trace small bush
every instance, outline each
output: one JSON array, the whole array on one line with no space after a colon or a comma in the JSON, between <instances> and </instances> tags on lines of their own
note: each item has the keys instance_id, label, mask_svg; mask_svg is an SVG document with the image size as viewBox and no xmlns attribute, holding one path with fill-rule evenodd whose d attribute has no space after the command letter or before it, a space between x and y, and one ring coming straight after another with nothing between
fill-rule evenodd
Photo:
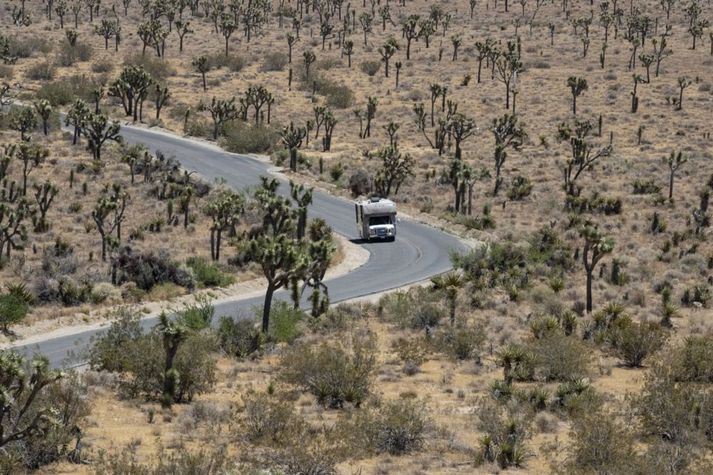
<instances>
[{"instance_id":1,"label":"small bush","mask_svg":"<svg viewBox=\"0 0 713 475\"><path fill-rule=\"evenodd\" d=\"M627 367L640 367L646 358L660 349L666 341L667 335L665 331L658 323L650 322L633 323L627 320L623 320L624 325L616 325L610 331L609 339L615 352Z\"/></svg>"},{"instance_id":2,"label":"small bush","mask_svg":"<svg viewBox=\"0 0 713 475\"><path fill-rule=\"evenodd\" d=\"M239 72L249 63L244 57L237 55L231 55L226 57L224 54L216 54L208 57L208 61L211 69L215 69L224 67L228 69L233 72Z\"/></svg>"},{"instance_id":3,"label":"small bush","mask_svg":"<svg viewBox=\"0 0 713 475\"><path fill-rule=\"evenodd\" d=\"M161 448L156 455L156 464L141 463L137 459L134 447L127 448L116 454L108 454L102 451L100 452L96 462L95 469L97 475L135 474L148 475L185 474L205 474L234 473L236 464L232 457L229 457L226 449L223 445L216 448L191 450L179 443L173 450L167 451Z\"/></svg>"},{"instance_id":4,"label":"small bush","mask_svg":"<svg viewBox=\"0 0 713 475\"><path fill-rule=\"evenodd\" d=\"M423 447L429 423L425 406L421 402L410 400L396 400L387 402L379 407L371 408L358 412L349 430L357 445L367 451L375 453L387 453L391 455L401 455L415 452Z\"/></svg>"},{"instance_id":5,"label":"small bush","mask_svg":"<svg viewBox=\"0 0 713 475\"><path fill-rule=\"evenodd\" d=\"M284 301L276 302L271 308L270 317L269 339L275 342L281 342L290 343L300 336L301 331L298 325L305 315L300 309L296 309L291 305ZM259 315L263 312L260 310Z\"/></svg>"},{"instance_id":6,"label":"small bush","mask_svg":"<svg viewBox=\"0 0 713 475\"><path fill-rule=\"evenodd\" d=\"M8 293L0 295L0 331L7 333L9 332L9 326L17 324L24 320L30 309L29 304L25 299L18 295L11 293Z\"/></svg>"},{"instance_id":7,"label":"small bush","mask_svg":"<svg viewBox=\"0 0 713 475\"><path fill-rule=\"evenodd\" d=\"M286 54L281 52L269 52L265 57L261 66L261 70L266 72L273 71L283 71L288 62L288 58Z\"/></svg>"},{"instance_id":8,"label":"small bush","mask_svg":"<svg viewBox=\"0 0 713 475\"><path fill-rule=\"evenodd\" d=\"M577 380L587 377L589 373L589 361L591 352L577 337L554 333L534 341L531 346L531 350L535 357L538 377L546 381L568 381Z\"/></svg>"},{"instance_id":9,"label":"small bush","mask_svg":"<svg viewBox=\"0 0 713 475\"><path fill-rule=\"evenodd\" d=\"M54 106L58 106L70 104L78 97L87 101L91 101L91 91L99 85L96 82L83 75L58 80L50 83L43 84L36 93L37 99L46 99Z\"/></svg>"},{"instance_id":10,"label":"small bush","mask_svg":"<svg viewBox=\"0 0 713 475\"><path fill-rule=\"evenodd\" d=\"M109 73L113 71L115 66L114 62L105 59L101 59L93 62L91 66L92 72L99 74Z\"/></svg>"},{"instance_id":11,"label":"small bush","mask_svg":"<svg viewBox=\"0 0 713 475\"><path fill-rule=\"evenodd\" d=\"M64 46L57 55L57 61L58 65L65 67L73 66L77 62L85 62L91 59L93 51L91 45L78 41L74 47Z\"/></svg>"},{"instance_id":12,"label":"small bush","mask_svg":"<svg viewBox=\"0 0 713 475\"><path fill-rule=\"evenodd\" d=\"M52 43L43 37L41 36L34 36L28 37L26 36L21 38L15 37L9 38L9 55L19 58L29 58L37 52L41 53L46 56L48 54L52 51Z\"/></svg>"},{"instance_id":13,"label":"small bush","mask_svg":"<svg viewBox=\"0 0 713 475\"><path fill-rule=\"evenodd\" d=\"M274 147L279 139L277 131L269 126L260 125L256 126L239 121L234 121L224 126L224 136L222 140L222 146L227 150L234 153L269 153Z\"/></svg>"},{"instance_id":14,"label":"small bush","mask_svg":"<svg viewBox=\"0 0 713 475\"><path fill-rule=\"evenodd\" d=\"M14 71L12 67L13 66L8 65L0 64L0 78L10 81L12 79L14 75Z\"/></svg>"},{"instance_id":15,"label":"small bush","mask_svg":"<svg viewBox=\"0 0 713 475\"><path fill-rule=\"evenodd\" d=\"M369 395L373 372L376 362L374 337L370 335L354 335L349 344L340 343L315 345L301 344L287 352L282 359L282 378L286 381L301 387L313 394L321 405L333 408L341 408L346 403L351 403L358 407Z\"/></svg>"},{"instance_id":16,"label":"small bush","mask_svg":"<svg viewBox=\"0 0 713 475\"><path fill-rule=\"evenodd\" d=\"M368 194L372 189L372 179L366 170L362 169L357 169L349 178L349 188L351 192L354 197L362 196Z\"/></svg>"},{"instance_id":17,"label":"small bush","mask_svg":"<svg viewBox=\"0 0 713 475\"><path fill-rule=\"evenodd\" d=\"M699 284L685 290L681 299L681 303L686 306L695 306L697 304L706 308L711 297L711 292L709 287L704 284Z\"/></svg>"},{"instance_id":18,"label":"small bush","mask_svg":"<svg viewBox=\"0 0 713 475\"><path fill-rule=\"evenodd\" d=\"M177 320L186 327L193 330L202 330L210 327L214 314L215 308L210 298L204 295L200 295L196 297L195 302L186 304L180 309L175 311Z\"/></svg>"},{"instance_id":19,"label":"small bush","mask_svg":"<svg viewBox=\"0 0 713 475\"><path fill-rule=\"evenodd\" d=\"M448 326L441 329L434 337L434 342L437 349L442 352L457 360L476 359L474 360L479 361L481 351L487 337L486 333L483 327L479 325L453 327Z\"/></svg>"},{"instance_id":20,"label":"small bush","mask_svg":"<svg viewBox=\"0 0 713 475\"><path fill-rule=\"evenodd\" d=\"M293 405L288 402L280 400L275 396L264 393L251 392L243 396L243 409L240 417L240 421L245 429L248 439L252 442L266 442L280 444L290 442L291 438L297 435L299 430L304 423L295 413Z\"/></svg>"},{"instance_id":21,"label":"small bush","mask_svg":"<svg viewBox=\"0 0 713 475\"><path fill-rule=\"evenodd\" d=\"M226 287L234 283L234 277L227 273L222 272L217 264L208 262L204 257L190 257L186 262L187 266L192 269L198 286L201 287Z\"/></svg>"},{"instance_id":22,"label":"small bush","mask_svg":"<svg viewBox=\"0 0 713 475\"><path fill-rule=\"evenodd\" d=\"M415 374L420 366L426 361L426 348L422 339L410 339L400 338L393 343L393 345L396 353L404 365L404 371L408 374Z\"/></svg>"},{"instance_id":23,"label":"small bush","mask_svg":"<svg viewBox=\"0 0 713 475\"><path fill-rule=\"evenodd\" d=\"M531 181L527 178L522 176L516 176L513 180L508 191L508 198L514 201L519 201L530 195L532 189L532 185Z\"/></svg>"},{"instance_id":24,"label":"small bush","mask_svg":"<svg viewBox=\"0 0 713 475\"><path fill-rule=\"evenodd\" d=\"M530 422L523 414L514 412L489 402L480 410L478 420L478 428L484 435L481 440L481 448L480 459L489 462L496 462L502 469L513 466L520 467L524 464L526 453L525 441L530 437L529 426Z\"/></svg>"},{"instance_id":25,"label":"small bush","mask_svg":"<svg viewBox=\"0 0 713 475\"><path fill-rule=\"evenodd\" d=\"M220 348L229 355L239 358L245 358L260 350L262 342L262 336L254 321L249 319L244 319L236 320L232 318L223 316L220 320L219 326L217 331Z\"/></svg>"},{"instance_id":26,"label":"small bush","mask_svg":"<svg viewBox=\"0 0 713 475\"><path fill-rule=\"evenodd\" d=\"M141 290L148 291L158 284L165 283L172 283L190 289L196 287L191 275L179 267L177 263L171 260L167 252L161 251L157 254L150 252L133 252L128 248L123 248L113 261L116 271L116 284L120 285L126 282L134 282Z\"/></svg>"},{"instance_id":27,"label":"small bush","mask_svg":"<svg viewBox=\"0 0 713 475\"><path fill-rule=\"evenodd\" d=\"M28 68L26 73L26 77L32 80L43 81L48 81L54 79L56 72L56 68L54 64L48 61L44 61L34 65Z\"/></svg>"},{"instance_id":28,"label":"small bush","mask_svg":"<svg viewBox=\"0 0 713 475\"><path fill-rule=\"evenodd\" d=\"M155 81L164 82L167 77L176 75L176 71L172 68L168 62L150 55L143 55L143 57L140 52L125 58L124 64L127 65L142 66L151 76Z\"/></svg>"},{"instance_id":29,"label":"small bush","mask_svg":"<svg viewBox=\"0 0 713 475\"><path fill-rule=\"evenodd\" d=\"M686 382L709 383L713 383L713 335L705 335L703 336L688 336L679 347L678 345L673 351L671 368L673 377L676 381Z\"/></svg>"},{"instance_id":30,"label":"small bush","mask_svg":"<svg viewBox=\"0 0 713 475\"><path fill-rule=\"evenodd\" d=\"M661 186L657 184L655 180L652 179L648 180L641 180L637 179L632 182L633 194L657 194L661 192Z\"/></svg>"},{"instance_id":31,"label":"small bush","mask_svg":"<svg viewBox=\"0 0 713 475\"><path fill-rule=\"evenodd\" d=\"M329 87L321 87L318 92L326 96L326 101L327 105L336 109L345 109L351 107L354 102L354 93L348 86L344 85L331 84Z\"/></svg>"},{"instance_id":32,"label":"small bush","mask_svg":"<svg viewBox=\"0 0 713 475\"><path fill-rule=\"evenodd\" d=\"M368 60L362 62L360 65L360 70L369 76L375 76L379 71L381 67L381 61L375 60Z\"/></svg>"}]
</instances>

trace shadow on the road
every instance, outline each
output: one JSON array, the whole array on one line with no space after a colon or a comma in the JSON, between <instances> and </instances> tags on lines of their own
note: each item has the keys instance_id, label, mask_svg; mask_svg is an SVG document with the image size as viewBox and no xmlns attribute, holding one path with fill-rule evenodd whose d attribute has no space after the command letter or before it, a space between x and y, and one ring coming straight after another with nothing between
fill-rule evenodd
<instances>
[{"instance_id":1,"label":"shadow on the road","mask_svg":"<svg viewBox=\"0 0 713 475\"><path fill-rule=\"evenodd\" d=\"M392 243L395 241L392 239L377 239L371 240L360 238L356 238L348 240L352 243L358 245L365 244L371 244L388 243Z\"/></svg>"}]
</instances>

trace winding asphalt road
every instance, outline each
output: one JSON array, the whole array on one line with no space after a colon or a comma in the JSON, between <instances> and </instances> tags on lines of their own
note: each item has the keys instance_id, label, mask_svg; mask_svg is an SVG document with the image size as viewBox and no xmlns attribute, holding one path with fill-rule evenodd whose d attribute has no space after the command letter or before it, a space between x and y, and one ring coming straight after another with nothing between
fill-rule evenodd
<instances>
[{"instance_id":1,"label":"winding asphalt road","mask_svg":"<svg viewBox=\"0 0 713 475\"><path fill-rule=\"evenodd\" d=\"M323 217L333 230L365 248L370 254L368 261L357 269L326 282L332 303L380 292L420 281L451 269L450 252L467 250L467 246L455 237L431 227L402 218L397 225L397 239L393 242L379 242L371 243L358 241L353 203L341 198L315 191L310 217ZM193 170L209 181L223 179L230 186L238 190L257 185L261 175L269 174L270 164L245 156L225 152L211 145L148 129L122 126L122 134L126 142L143 144L152 151L160 150L167 156L176 158L186 170ZM17 351L27 354L39 353L47 356L54 367L75 365L82 362L82 356L92 337L104 330L99 329L46 340L37 344L14 347ZM233 301L216 305L215 314L243 317L253 314L253 307L262 305L261 297ZM146 329L156 325L156 318L147 318L141 321ZM287 299L285 292L276 293L275 299ZM281 188L283 192L289 189L287 183L283 181Z\"/></svg>"}]
</instances>

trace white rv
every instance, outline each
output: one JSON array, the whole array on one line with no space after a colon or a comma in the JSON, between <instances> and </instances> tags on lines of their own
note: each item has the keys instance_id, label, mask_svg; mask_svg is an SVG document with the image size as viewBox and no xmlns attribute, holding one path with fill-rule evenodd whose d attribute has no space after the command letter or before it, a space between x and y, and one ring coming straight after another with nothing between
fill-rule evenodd
<instances>
[{"instance_id":1,"label":"white rv","mask_svg":"<svg viewBox=\"0 0 713 475\"><path fill-rule=\"evenodd\" d=\"M396 216L397 212L395 203L391 200L377 197L373 197L369 199L355 202L355 206L357 230L361 239L368 240L380 239L393 241L396 236Z\"/></svg>"}]
</instances>

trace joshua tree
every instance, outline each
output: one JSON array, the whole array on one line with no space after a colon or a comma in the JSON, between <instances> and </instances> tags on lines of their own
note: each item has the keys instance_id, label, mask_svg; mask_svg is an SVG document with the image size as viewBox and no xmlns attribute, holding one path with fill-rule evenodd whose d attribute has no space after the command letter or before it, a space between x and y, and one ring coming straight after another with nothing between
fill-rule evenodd
<instances>
[{"instance_id":1,"label":"joshua tree","mask_svg":"<svg viewBox=\"0 0 713 475\"><path fill-rule=\"evenodd\" d=\"M323 282L327 270L332 257L336 249L331 229L324 220L318 218L310 222L308 231L309 243L307 249L308 258L310 263L308 270L305 273L305 285L312 289L312 293L310 297L312 307L311 316L317 317L327 311L329 304L329 298L327 286Z\"/></svg>"},{"instance_id":2,"label":"joshua tree","mask_svg":"<svg viewBox=\"0 0 713 475\"><path fill-rule=\"evenodd\" d=\"M695 19L691 24L688 31L691 35L692 39L692 47L691 49L695 50L696 48L697 39L702 38L705 31L710 25L710 22L706 19Z\"/></svg>"},{"instance_id":3,"label":"joshua tree","mask_svg":"<svg viewBox=\"0 0 713 475\"><path fill-rule=\"evenodd\" d=\"M306 128L299 127L295 128L294 123L290 122L290 127L284 127L280 135L282 141L289 151L290 155L290 170L296 173L298 162L298 150L302 145L303 141L307 134Z\"/></svg>"},{"instance_id":4,"label":"joshua tree","mask_svg":"<svg viewBox=\"0 0 713 475\"><path fill-rule=\"evenodd\" d=\"M331 147L331 142L333 133L336 126L338 122L333 113L329 110L327 110L324 115L323 121L324 129L324 135L322 139L323 147L324 152L330 151Z\"/></svg>"},{"instance_id":5,"label":"joshua tree","mask_svg":"<svg viewBox=\"0 0 713 475\"><path fill-rule=\"evenodd\" d=\"M164 311L159 316L159 323L157 327L162 339L165 359L164 362L163 387L161 399L162 406L169 407L175 402L180 376L179 372L174 367L174 361L180 345L187 338L188 329L179 322L170 320Z\"/></svg>"},{"instance_id":6,"label":"joshua tree","mask_svg":"<svg viewBox=\"0 0 713 475\"><path fill-rule=\"evenodd\" d=\"M175 26L176 32L179 38L179 53L182 53L183 50L184 38L187 35L195 32L190 28L190 21L179 20L175 22Z\"/></svg>"},{"instance_id":7,"label":"joshua tree","mask_svg":"<svg viewBox=\"0 0 713 475\"><path fill-rule=\"evenodd\" d=\"M495 47L495 42L492 38L488 38L483 42L476 42L475 47L477 51L478 66L477 79L477 84L481 83L481 78L482 64L484 60L490 57L492 51Z\"/></svg>"},{"instance_id":8,"label":"joshua tree","mask_svg":"<svg viewBox=\"0 0 713 475\"><path fill-rule=\"evenodd\" d=\"M584 246L582 256L584 266L586 274L586 309L587 313L592 313L592 284L594 269L601 259L607 254L611 253L614 245L612 240L601 233L595 225L587 224L580 230L580 235L584 240Z\"/></svg>"},{"instance_id":9,"label":"joshua tree","mask_svg":"<svg viewBox=\"0 0 713 475\"><path fill-rule=\"evenodd\" d=\"M385 66L385 77L389 77L389 63L390 59L395 53L399 48L398 42L391 36L382 46L377 49L379 53Z\"/></svg>"},{"instance_id":10,"label":"joshua tree","mask_svg":"<svg viewBox=\"0 0 713 475\"><path fill-rule=\"evenodd\" d=\"M39 216L35 223L34 231L40 233L47 231L49 227L46 219L46 215L54 199L59 191L59 188L48 180L41 184L35 184L33 185L35 192L35 201L39 212Z\"/></svg>"},{"instance_id":11,"label":"joshua tree","mask_svg":"<svg viewBox=\"0 0 713 475\"><path fill-rule=\"evenodd\" d=\"M462 43L462 36L460 35L453 35L455 36L451 37L451 41L453 48L452 61L456 61L458 58L458 51Z\"/></svg>"},{"instance_id":12,"label":"joshua tree","mask_svg":"<svg viewBox=\"0 0 713 475\"><path fill-rule=\"evenodd\" d=\"M688 157L684 155L679 151L676 155L676 151L672 151L668 158L664 158L669 168L669 192L668 197L669 201L672 201L674 184L674 180L675 174L680 167L688 161Z\"/></svg>"},{"instance_id":13,"label":"joshua tree","mask_svg":"<svg viewBox=\"0 0 713 475\"><path fill-rule=\"evenodd\" d=\"M253 194L258 207L263 214L263 222L260 232L256 233L254 238L250 240L248 254L251 260L260 266L267 281L267 288L264 301L263 310L262 329L263 333L268 333L272 299L275 291L301 278L309 268L309 258L302 241L295 239L295 214L289 198L285 198L276 193L280 183L275 179L261 177L261 185Z\"/></svg>"},{"instance_id":14,"label":"joshua tree","mask_svg":"<svg viewBox=\"0 0 713 475\"><path fill-rule=\"evenodd\" d=\"M363 12L359 17L359 21L363 31L364 39L364 46L367 47L367 34L373 31L373 15Z\"/></svg>"},{"instance_id":15,"label":"joshua tree","mask_svg":"<svg viewBox=\"0 0 713 475\"><path fill-rule=\"evenodd\" d=\"M68 5L66 0L57 0L54 10L60 20L60 28L63 29L64 27L64 18L68 11Z\"/></svg>"},{"instance_id":16,"label":"joshua tree","mask_svg":"<svg viewBox=\"0 0 713 475\"><path fill-rule=\"evenodd\" d=\"M308 81L310 77L310 70L311 66L316 60L316 56L313 51L309 50L311 51L306 51L303 53L303 57L305 69L305 77Z\"/></svg>"},{"instance_id":17,"label":"joshua tree","mask_svg":"<svg viewBox=\"0 0 713 475\"><path fill-rule=\"evenodd\" d=\"M308 206L312 205L313 195L313 188L305 188L304 185L295 183L290 180L290 195L294 203L297 208L295 213L297 218L296 227L296 238L301 239L305 237L307 225L307 214Z\"/></svg>"},{"instance_id":18,"label":"joshua tree","mask_svg":"<svg viewBox=\"0 0 713 475\"><path fill-rule=\"evenodd\" d=\"M116 22L106 19L102 19L99 25L95 25L95 33L98 35L103 37L105 41L105 50L108 50L108 44L110 39L116 34L118 26Z\"/></svg>"},{"instance_id":19,"label":"joshua tree","mask_svg":"<svg viewBox=\"0 0 713 475\"><path fill-rule=\"evenodd\" d=\"M97 227L101 240L101 255L102 261L106 261L106 254L107 244L112 243L112 234L116 231L117 235L116 240L117 244L121 239L121 224L125 217L125 212L129 197L128 193L124 192L120 184L115 184L111 186L106 185L92 212L92 217Z\"/></svg>"},{"instance_id":20,"label":"joshua tree","mask_svg":"<svg viewBox=\"0 0 713 475\"><path fill-rule=\"evenodd\" d=\"M27 179L30 173L36 168L43 163L50 153L48 149L40 145L27 142L22 142L17 146L16 156L18 160L22 162L22 196L26 196L27 188Z\"/></svg>"},{"instance_id":21,"label":"joshua tree","mask_svg":"<svg viewBox=\"0 0 713 475\"><path fill-rule=\"evenodd\" d=\"M581 174L586 170L590 170L595 162L600 158L609 156L611 152L611 146L603 147L596 151L594 145L587 140L593 128L591 122L587 120L575 120L573 126L565 123L560 124L558 131L558 136L560 140L569 142L571 147L571 158L567 160L566 164L563 170L564 186L567 195L572 196L578 196L582 189L577 185L577 181Z\"/></svg>"},{"instance_id":22,"label":"joshua tree","mask_svg":"<svg viewBox=\"0 0 713 475\"><path fill-rule=\"evenodd\" d=\"M495 140L495 150L494 154L495 168L495 181L493 195L497 195L503 181L501 174L502 169L507 157L507 149L512 148L518 151L527 138L527 134L524 129L518 122L517 116L509 114L507 114L498 119L494 119L492 130Z\"/></svg>"},{"instance_id":23,"label":"joshua tree","mask_svg":"<svg viewBox=\"0 0 713 475\"><path fill-rule=\"evenodd\" d=\"M411 45L412 41L417 40L420 36L420 31L418 28L420 17L419 15L410 15L403 21L402 26L403 37L405 38L406 42L406 59L410 61L410 53Z\"/></svg>"},{"instance_id":24,"label":"joshua tree","mask_svg":"<svg viewBox=\"0 0 713 475\"><path fill-rule=\"evenodd\" d=\"M434 290L443 292L448 304L450 312L450 320L451 326L455 326L456 316L457 299L459 291L465 286L465 280L459 272L453 271L446 274L437 276L431 279Z\"/></svg>"},{"instance_id":25,"label":"joshua tree","mask_svg":"<svg viewBox=\"0 0 713 475\"><path fill-rule=\"evenodd\" d=\"M220 260L220 250L222 242L222 233L225 231L233 231L238 224L240 218L244 211L245 201L242 195L236 193L224 187L220 187L212 191L204 210L205 214L212 219L211 231L210 235L211 257L214 261Z\"/></svg>"},{"instance_id":26,"label":"joshua tree","mask_svg":"<svg viewBox=\"0 0 713 475\"><path fill-rule=\"evenodd\" d=\"M46 137L49 132L49 121L51 117L52 111L52 107L49 101L45 99L40 99L34 103L34 107L37 114L42 120L43 132Z\"/></svg>"},{"instance_id":27,"label":"joshua tree","mask_svg":"<svg viewBox=\"0 0 713 475\"><path fill-rule=\"evenodd\" d=\"M401 185L405 182L406 179L413 175L414 159L408 154L402 154L397 147L390 146L381 149L373 155L381 161L381 165L376 174L374 181L374 186L378 194L383 197L390 197L392 191L397 194ZM368 158L373 158L371 153Z\"/></svg>"},{"instance_id":28,"label":"joshua tree","mask_svg":"<svg viewBox=\"0 0 713 475\"><path fill-rule=\"evenodd\" d=\"M446 90L444 86L437 84L432 84L429 86L430 94L430 101L431 107L430 112L431 126L434 127L435 125L435 105L439 97L444 97L445 99Z\"/></svg>"},{"instance_id":29,"label":"joshua tree","mask_svg":"<svg viewBox=\"0 0 713 475\"><path fill-rule=\"evenodd\" d=\"M290 33L288 33L286 37L288 46L288 63L292 65L292 54L293 48L296 43L299 39L298 37Z\"/></svg>"},{"instance_id":30,"label":"joshua tree","mask_svg":"<svg viewBox=\"0 0 713 475\"><path fill-rule=\"evenodd\" d=\"M226 13L222 15L220 21L219 25L219 29L225 41L225 56L227 57L229 53L229 40L232 35L238 27L233 18L233 16Z\"/></svg>"},{"instance_id":31,"label":"joshua tree","mask_svg":"<svg viewBox=\"0 0 713 475\"><path fill-rule=\"evenodd\" d=\"M477 132L475 121L471 118L467 118L464 114L457 113L452 116L448 122L447 129L449 135L453 140L455 144L455 158L459 161L462 157L462 153L461 146L463 142Z\"/></svg>"},{"instance_id":32,"label":"joshua tree","mask_svg":"<svg viewBox=\"0 0 713 475\"><path fill-rule=\"evenodd\" d=\"M436 32L436 23L430 18L420 20L419 25L419 36L424 39L426 48L428 49L430 45L430 39Z\"/></svg>"},{"instance_id":33,"label":"joshua tree","mask_svg":"<svg viewBox=\"0 0 713 475\"><path fill-rule=\"evenodd\" d=\"M360 138L370 137L371 123L375 116L377 110L378 100L376 97L371 97L371 95L368 99L366 113L366 125Z\"/></svg>"},{"instance_id":34,"label":"joshua tree","mask_svg":"<svg viewBox=\"0 0 713 475\"><path fill-rule=\"evenodd\" d=\"M101 150L104 144L108 141L120 142L121 140L119 123L116 120L110 123L108 117L102 114L97 114L89 113L84 122L81 131L87 138L89 148L92 152L95 160L101 160Z\"/></svg>"},{"instance_id":35,"label":"joshua tree","mask_svg":"<svg viewBox=\"0 0 713 475\"><path fill-rule=\"evenodd\" d=\"M351 68L352 66L352 59L354 44L352 40L346 40L343 44L343 48L342 50L344 55L346 55L348 59L348 67Z\"/></svg>"},{"instance_id":36,"label":"joshua tree","mask_svg":"<svg viewBox=\"0 0 713 475\"><path fill-rule=\"evenodd\" d=\"M189 184L182 187L179 196L179 201L180 209L184 216L183 223L184 229L188 228L189 222L189 216L190 204L194 194L194 188Z\"/></svg>"},{"instance_id":37,"label":"joshua tree","mask_svg":"<svg viewBox=\"0 0 713 475\"><path fill-rule=\"evenodd\" d=\"M495 62L495 67L498 74L498 80L504 84L506 88L506 102L505 100L506 109L509 110L510 106L510 99L511 85L516 79L518 73L522 71L523 66L518 53L517 52L516 44L510 40L507 47L507 51L502 53Z\"/></svg>"},{"instance_id":38,"label":"joshua tree","mask_svg":"<svg viewBox=\"0 0 713 475\"><path fill-rule=\"evenodd\" d=\"M201 75L202 79L203 90L206 91L207 89L206 78L206 74L210 69L210 64L206 56L200 56L193 60L192 64Z\"/></svg>"},{"instance_id":39,"label":"joshua tree","mask_svg":"<svg viewBox=\"0 0 713 475\"><path fill-rule=\"evenodd\" d=\"M76 145L81 133L86 120L90 113L88 105L82 99L77 99L68 110L65 119L65 126L71 126L73 130L73 139L72 144Z\"/></svg>"},{"instance_id":40,"label":"joshua tree","mask_svg":"<svg viewBox=\"0 0 713 475\"><path fill-rule=\"evenodd\" d=\"M682 110L682 106L683 96L684 90L690 86L694 82L690 78L683 76L679 77L677 81L679 89L679 96L676 109L678 110Z\"/></svg>"},{"instance_id":41,"label":"joshua tree","mask_svg":"<svg viewBox=\"0 0 713 475\"><path fill-rule=\"evenodd\" d=\"M120 99L125 112L128 117L131 114L133 121L142 120L143 103L148 96L149 88L154 82L150 73L141 66L128 65L130 66L125 66L118 78L111 84L108 90L109 95Z\"/></svg>"},{"instance_id":42,"label":"joshua tree","mask_svg":"<svg viewBox=\"0 0 713 475\"><path fill-rule=\"evenodd\" d=\"M638 110L639 98L637 94L638 84L644 82L643 77L637 74L634 74L633 77L634 82L634 86L630 96L632 96L631 111L632 113L636 113Z\"/></svg>"},{"instance_id":43,"label":"joshua tree","mask_svg":"<svg viewBox=\"0 0 713 475\"><path fill-rule=\"evenodd\" d=\"M663 60L667 57L672 55L673 53L671 49L668 46L666 38L670 35L670 25L664 33L660 35L659 39L653 39L652 41L656 66L655 72L655 76L658 77L660 70L660 66Z\"/></svg>"},{"instance_id":44,"label":"joshua tree","mask_svg":"<svg viewBox=\"0 0 713 475\"><path fill-rule=\"evenodd\" d=\"M214 140L217 140L220 131L224 123L237 119L239 117L240 113L235 103L235 97L233 97L229 100L218 99L214 96L211 103L206 108L211 114L212 119L214 123L213 134Z\"/></svg>"},{"instance_id":45,"label":"joshua tree","mask_svg":"<svg viewBox=\"0 0 713 475\"><path fill-rule=\"evenodd\" d=\"M10 128L19 132L20 134L21 141L29 141L30 139L28 133L35 129L38 125L37 116L31 107L19 107L10 118Z\"/></svg>"},{"instance_id":46,"label":"joshua tree","mask_svg":"<svg viewBox=\"0 0 713 475\"><path fill-rule=\"evenodd\" d=\"M572 107L573 115L576 115L577 111L576 112L577 97L588 89L588 84L586 79L572 76L567 79L567 84L571 91L572 97Z\"/></svg>"},{"instance_id":47,"label":"joshua tree","mask_svg":"<svg viewBox=\"0 0 713 475\"><path fill-rule=\"evenodd\" d=\"M34 212L25 198L19 198L15 195L11 202L0 202L0 254L5 248L5 257L9 259L11 254L11 249L23 249L26 242L28 234L25 224L25 220L33 216ZM11 188L15 185L12 181Z\"/></svg>"},{"instance_id":48,"label":"joshua tree","mask_svg":"<svg viewBox=\"0 0 713 475\"><path fill-rule=\"evenodd\" d=\"M160 113L162 109L171 97L171 94L168 89L168 86L164 85L162 88L160 84L155 84L155 94L154 99L156 111L156 120L158 121L160 118Z\"/></svg>"}]
</instances>

